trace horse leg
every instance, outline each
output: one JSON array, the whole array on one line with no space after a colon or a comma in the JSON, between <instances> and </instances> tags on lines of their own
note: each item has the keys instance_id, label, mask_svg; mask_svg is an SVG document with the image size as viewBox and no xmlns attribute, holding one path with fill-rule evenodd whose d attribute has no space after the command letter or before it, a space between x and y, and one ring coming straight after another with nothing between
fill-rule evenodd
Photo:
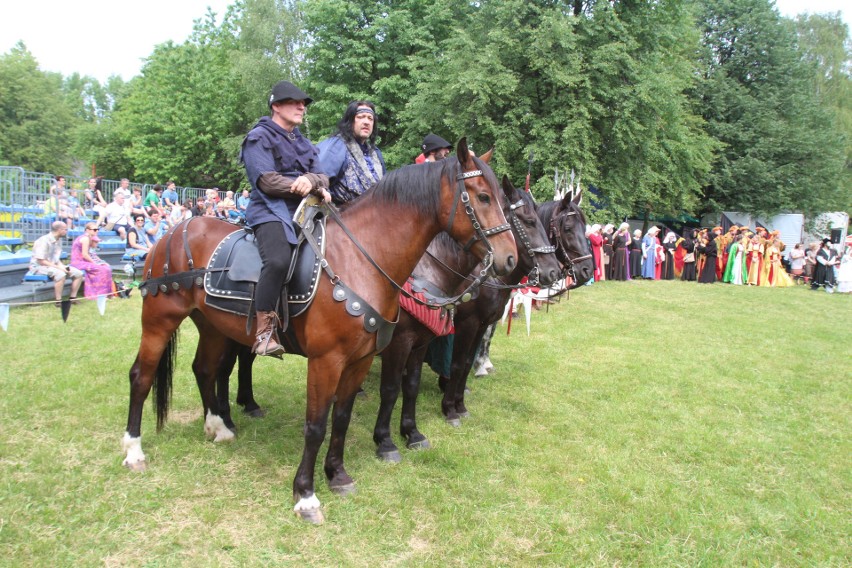
<instances>
[{"instance_id":1,"label":"horse leg","mask_svg":"<svg viewBox=\"0 0 852 568\"><path fill-rule=\"evenodd\" d=\"M230 410L229 391L230 376L236 363L237 353L237 343L232 341L229 346L222 362L222 366L217 369L216 382L216 395L222 419L225 424L232 432L236 433L236 426L233 422Z\"/></svg>"},{"instance_id":2,"label":"horse leg","mask_svg":"<svg viewBox=\"0 0 852 568\"><path fill-rule=\"evenodd\" d=\"M129 373L130 395L127 428L121 443L125 457L122 464L134 471L144 471L147 466L146 459L141 446L141 423L144 403L154 382L155 375L160 374L157 378L159 384L163 385L163 391L158 394L166 397L165 408L167 409L168 388L171 383L171 364L176 351L176 339L173 335L177 329L182 318L166 317L159 318L156 325L148 325L143 316L143 327L139 351ZM161 413L158 405L158 430L165 417L165 410Z\"/></svg>"},{"instance_id":3,"label":"horse leg","mask_svg":"<svg viewBox=\"0 0 852 568\"><path fill-rule=\"evenodd\" d=\"M294 478L293 487L295 504L294 511L302 519L315 524L321 524L324 520L319 499L315 496L314 479L318 451L325 437L329 412L340 378L341 372L339 360L343 357L338 353L332 353L325 356L309 359L308 364L306 415L304 430L304 446L301 460Z\"/></svg>"},{"instance_id":4,"label":"horse leg","mask_svg":"<svg viewBox=\"0 0 852 568\"><path fill-rule=\"evenodd\" d=\"M447 422L455 427L460 427L462 415L458 411L459 392L461 392L461 397L463 401L463 393L466 381L466 377L461 376L464 365L463 360L471 353L482 337L483 333L477 333L478 326L472 321L465 321L456 324L456 331L454 341L450 380L445 390L441 403L442 411ZM462 401L461 408L466 412Z\"/></svg>"},{"instance_id":5,"label":"horse leg","mask_svg":"<svg viewBox=\"0 0 852 568\"><path fill-rule=\"evenodd\" d=\"M199 337L195 358L192 367L201 396L205 418L204 429L205 435L217 442L234 440L235 434L226 424L219 406L216 394L216 387L219 370L229 364L232 369L234 362L234 351L231 347L231 340L215 328L209 321L196 311L191 316L198 329Z\"/></svg>"},{"instance_id":6,"label":"horse leg","mask_svg":"<svg viewBox=\"0 0 852 568\"><path fill-rule=\"evenodd\" d=\"M396 463L401 462L401 456L390 435L390 426L393 409L399 396L401 376L404 371L405 358L409 352L411 346L402 336L392 338L390 345L383 351L381 362L380 404L374 429L373 439L377 446L376 453L377 457L384 461Z\"/></svg>"},{"instance_id":7,"label":"horse leg","mask_svg":"<svg viewBox=\"0 0 852 568\"><path fill-rule=\"evenodd\" d=\"M401 416L400 433L407 440L406 444L409 449L427 449L431 447L427 438L417 429L416 420L416 403L419 392L423 362L428 344L421 348L413 349L409 355L402 381L403 401Z\"/></svg>"},{"instance_id":8,"label":"horse leg","mask_svg":"<svg viewBox=\"0 0 852 568\"><path fill-rule=\"evenodd\" d=\"M329 447L324 464L324 469L331 490L340 495L352 494L355 490L355 482L348 474L344 467L344 454L345 438L350 423L352 410L356 395L372 363L373 356L368 356L352 364L344 370L337 388L336 395L332 416L332 429Z\"/></svg>"},{"instance_id":9,"label":"horse leg","mask_svg":"<svg viewBox=\"0 0 852 568\"><path fill-rule=\"evenodd\" d=\"M460 355L458 363L454 351L453 374L457 377L456 381L455 396L455 409L457 414L461 417L465 418L471 416L465 405L464 400L467 380L472 368L475 351L475 346L480 344L487 330L487 326L480 326L475 335L472 343L469 344L459 352ZM458 364L461 368L456 368Z\"/></svg>"},{"instance_id":10,"label":"horse leg","mask_svg":"<svg viewBox=\"0 0 852 568\"><path fill-rule=\"evenodd\" d=\"M261 418L265 416L265 412L254 399L253 394L253 378L252 371L253 363L257 355L251 352L250 347L237 344L237 354L239 363L238 372L238 389L236 402L243 407L243 412L253 418Z\"/></svg>"},{"instance_id":11,"label":"horse leg","mask_svg":"<svg viewBox=\"0 0 852 568\"><path fill-rule=\"evenodd\" d=\"M496 324L491 324L488 327L482 341L477 349L473 365L476 377L485 376L495 368L490 359L490 345L496 329Z\"/></svg>"}]
</instances>

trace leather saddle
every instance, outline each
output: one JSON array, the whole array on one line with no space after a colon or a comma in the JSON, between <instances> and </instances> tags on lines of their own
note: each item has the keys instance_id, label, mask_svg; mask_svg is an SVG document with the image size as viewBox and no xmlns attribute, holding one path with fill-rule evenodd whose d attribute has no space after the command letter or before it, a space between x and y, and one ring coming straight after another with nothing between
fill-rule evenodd
<instances>
[{"instance_id":1,"label":"leather saddle","mask_svg":"<svg viewBox=\"0 0 852 568\"><path fill-rule=\"evenodd\" d=\"M253 310L252 300L261 269L261 260L254 235L248 229L241 229L226 236L218 245L211 256L203 282L208 306L224 311L247 317ZM288 312L291 318L301 315L309 306L315 296L318 287L321 259L305 237L305 232L309 232L320 247L320 255L324 256L325 244L326 217L318 207L307 207L300 221L299 241L294 250L284 290L287 295Z\"/></svg>"}]
</instances>

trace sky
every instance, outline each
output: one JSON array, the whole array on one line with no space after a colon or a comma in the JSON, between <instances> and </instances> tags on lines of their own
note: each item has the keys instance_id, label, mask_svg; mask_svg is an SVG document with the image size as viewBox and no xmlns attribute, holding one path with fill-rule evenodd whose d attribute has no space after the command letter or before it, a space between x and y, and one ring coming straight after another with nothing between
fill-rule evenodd
<instances>
[{"instance_id":1,"label":"sky","mask_svg":"<svg viewBox=\"0 0 852 568\"><path fill-rule=\"evenodd\" d=\"M128 2L121 0L1 0L0 5L0 54L6 54L19 40L23 40L43 71L56 71L67 77L75 72L96 77L102 84L110 75L119 75L126 81L139 74L144 58L151 54L155 45L171 40L181 44L192 32L193 20L204 17L208 6L216 13L218 22L233 0L147 0L143 2ZM843 12L843 19L852 30L850 0L776 0L776 5L783 16L794 18L799 13Z\"/></svg>"}]
</instances>

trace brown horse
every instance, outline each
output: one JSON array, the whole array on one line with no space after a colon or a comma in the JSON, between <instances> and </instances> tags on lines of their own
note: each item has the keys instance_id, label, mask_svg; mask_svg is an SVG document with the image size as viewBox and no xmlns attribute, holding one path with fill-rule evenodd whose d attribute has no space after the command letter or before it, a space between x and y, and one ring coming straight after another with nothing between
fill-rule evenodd
<instances>
[{"instance_id":1,"label":"brown horse","mask_svg":"<svg viewBox=\"0 0 852 568\"><path fill-rule=\"evenodd\" d=\"M455 327L450 381L442 387L444 394L441 405L446 421L454 426L461 426L460 418L470 416L464 401L466 384L477 348L481 343L488 327L499 320L512 291L510 286L518 283L525 274L516 268L512 273L493 282L486 281L475 299L459 306L454 319ZM552 245L556 248L556 255L571 282L568 288L575 288L584 284L592 277L594 268L589 242L585 235L586 220L580 208L583 193L578 191L576 195L568 195L560 201L552 201L538 205L538 216L548 229L548 236Z\"/></svg>"},{"instance_id":2,"label":"brown horse","mask_svg":"<svg viewBox=\"0 0 852 568\"><path fill-rule=\"evenodd\" d=\"M401 461L401 455L390 434L391 415L401 389L404 396L400 420L400 433L409 449L430 448L429 440L419 431L416 421L416 406L425 351L436 334L404 309L400 315L400 321L388 346L381 354L382 361L380 395L381 401L373 436L379 459L395 462ZM556 249L548 241L547 229L538 217L534 200L530 194L518 189L504 176L502 185L509 203L504 213L510 221L518 248L519 260L516 270L526 275L538 285L549 286L561 278L561 268L554 254ZM447 295L461 285L470 283L478 274L470 271L479 263L474 256L463 253L456 243L439 234L413 271L417 280Z\"/></svg>"},{"instance_id":3,"label":"brown horse","mask_svg":"<svg viewBox=\"0 0 852 568\"><path fill-rule=\"evenodd\" d=\"M328 222L324 271L330 276L322 278L312 305L301 315L289 321L300 350L308 359L306 417L303 454L293 483L296 514L309 522L323 522L321 507L314 490L315 466L331 412L331 439L323 468L333 492L344 494L354 491L354 482L344 468L344 444L355 396L381 344L377 338L391 332L399 313L399 283L405 281L435 235L444 230L478 256L493 260L493 271L503 275L515 269L517 253L515 242L503 213L502 192L488 163L490 152L479 158L470 155L464 138L457 145L456 157L433 164L406 166L385 176L382 181L342 211L339 222ZM246 328L246 318L207 306L205 290L197 284L218 244L236 228L218 220L199 218L184 221L163 238L146 260L144 276L163 292L145 296L142 311L142 333L138 355L130 370L130 399L127 429L122 442L126 453L124 464L137 471L147 467L141 444L141 421L144 401L155 383L158 430L167 418L177 330L184 319L190 317L199 330L199 341L193 366L205 413L205 434L219 440L233 438L219 414L215 390L216 369L234 352L233 342L251 345L255 330Z\"/></svg>"}]
</instances>

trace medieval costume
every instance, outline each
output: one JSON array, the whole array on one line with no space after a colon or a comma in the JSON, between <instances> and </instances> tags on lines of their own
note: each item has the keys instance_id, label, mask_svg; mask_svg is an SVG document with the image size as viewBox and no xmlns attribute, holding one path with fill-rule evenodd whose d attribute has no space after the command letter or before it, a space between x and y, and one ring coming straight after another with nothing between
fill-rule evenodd
<instances>
[{"instance_id":1,"label":"medieval costume","mask_svg":"<svg viewBox=\"0 0 852 568\"><path fill-rule=\"evenodd\" d=\"M600 224L593 224L587 234L587 236L590 242L595 267L594 274L594 282L601 281L603 278L603 263L602 256L603 238L600 232L601 228Z\"/></svg>"},{"instance_id":2,"label":"medieval costume","mask_svg":"<svg viewBox=\"0 0 852 568\"><path fill-rule=\"evenodd\" d=\"M837 256L834 250L830 246L830 239L825 238L816 256L816 263L812 285L812 289L817 289L821 286L825 286L827 290L832 289L835 284L834 265L837 264Z\"/></svg>"},{"instance_id":3,"label":"medieval costume","mask_svg":"<svg viewBox=\"0 0 852 568\"><path fill-rule=\"evenodd\" d=\"M760 285L763 265L764 249L764 245L762 244L759 236L755 235L748 244L746 252L747 254L747 274L746 283L749 285Z\"/></svg>"},{"instance_id":4,"label":"medieval costume","mask_svg":"<svg viewBox=\"0 0 852 568\"><path fill-rule=\"evenodd\" d=\"M684 281L696 281L696 275L695 236L695 230L686 233L680 246L684 250L683 265L683 270L680 278Z\"/></svg>"},{"instance_id":5,"label":"medieval costume","mask_svg":"<svg viewBox=\"0 0 852 568\"><path fill-rule=\"evenodd\" d=\"M631 241L629 233L629 225L623 223L613 237L613 256L611 262L611 274L612 280L626 281L630 278L627 247Z\"/></svg>"},{"instance_id":6,"label":"medieval costume","mask_svg":"<svg viewBox=\"0 0 852 568\"><path fill-rule=\"evenodd\" d=\"M668 232L662 244L663 252L663 260L661 270L661 279L666 280L674 280L674 254L676 247L676 235L672 232Z\"/></svg>"},{"instance_id":7,"label":"medieval costume","mask_svg":"<svg viewBox=\"0 0 852 568\"><path fill-rule=\"evenodd\" d=\"M629 278L640 278L642 269L642 235L641 230L636 229L634 232L629 247L629 259L630 265Z\"/></svg>"},{"instance_id":8,"label":"medieval costume","mask_svg":"<svg viewBox=\"0 0 852 568\"><path fill-rule=\"evenodd\" d=\"M728 255L728 259L723 277L723 282L739 285L743 285L747 276L746 259L746 246L743 239L734 241L729 248Z\"/></svg>"},{"instance_id":9,"label":"medieval costume","mask_svg":"<svg viewBox=\"0 0 852 568\"><path fill-rule=\"evenodd\" d=\"M657 227L651 227L642 239L642 255L643 261L642 266L641 277L648 279L655 279L656 253L657 240L656 235L659 230Z\"/></svg>"},{"instance_id":10,"label":"medieval costume","mask_svg":"<svg viewBox=\"0 0 852 568\"><path fill-rule=\"evenodd\" d=\"M706 258L698 280L699 283L716 283L717 245L715 239L711 233L708 237L705 244L700 244L696 247L702 254Z\"/></svg>"}]
</instances>

